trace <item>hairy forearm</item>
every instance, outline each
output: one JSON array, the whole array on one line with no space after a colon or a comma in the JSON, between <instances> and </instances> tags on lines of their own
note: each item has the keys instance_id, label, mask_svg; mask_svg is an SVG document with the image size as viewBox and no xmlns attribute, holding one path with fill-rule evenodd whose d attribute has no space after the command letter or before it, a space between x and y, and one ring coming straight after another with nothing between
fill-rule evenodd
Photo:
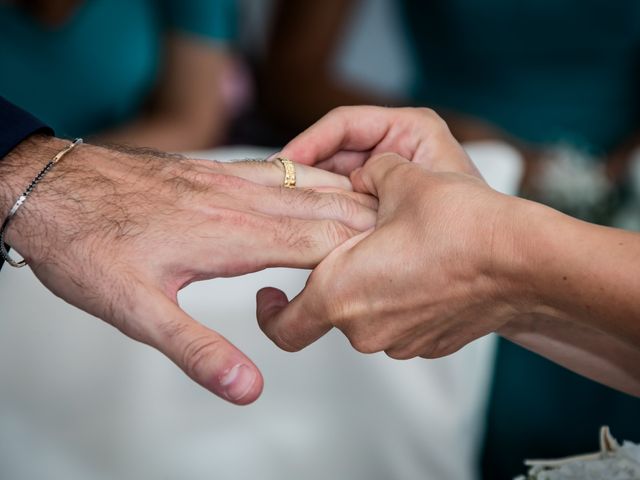
<instances>
[{"instance_id":1,"label":"hairy forearm","mask_svg":"<svg viewBox=\"0 0 640 480\"><path fill-rule=\"evenodd\" d=\"M33 135L22 142L4 158L0 162L0 213L4 219L16 200L39 172L54 156L68 145L68 141L43 135ZM51 200L48 195L39 195L43 189L43 185L37 185L38 198L31 198L23 205L6 233L5 239L10 245L19 249L27 238L37 235L36 228L38 224L42 225L42 217L46 208L45 204ZM49 183L59 175L55 167L40 183Z\"/></svg>"},{"instance_id":2,"label":"hairy forearm","mask_svg":"<svg viewBox=\"0 0 640 480\"><path fill-rule=\"evenodd\" d=\"M63 145L64 141L52 137L35 134L24 140L5 157L0 160L0 206L2 213L6 213L20 192L46 163L49 154L55 155L59 146Z\"/></svg>"}]
</instances>

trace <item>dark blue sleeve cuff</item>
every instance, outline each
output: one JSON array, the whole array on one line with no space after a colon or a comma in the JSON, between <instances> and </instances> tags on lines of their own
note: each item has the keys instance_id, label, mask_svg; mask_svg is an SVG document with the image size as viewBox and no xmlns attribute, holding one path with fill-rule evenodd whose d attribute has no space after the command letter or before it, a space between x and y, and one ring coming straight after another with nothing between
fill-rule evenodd
<instances>
[{"instance_id":1,"label":"dark blue sleeve cuff","mask_svg":"<svg viewBox=\"0 0 640 480\"><path fill-rule=\"evenodd\" d=\"M21 142L34 133L43 133L53 135L53 130L35 117L12 104L0 96L0 161ZM4 263L4 259L0 257L0 270Z\"/></svg>"},{"instance_id":2,"label":"dark blue sleeve cuff","mask_svg":"<svg viewBox=\"0 0 640 480\"><path fill-rule=\"evenodd\" d=\"M4 157L20 143L32 134L40 132L52 135L53 130L35 117L12 104L2 97L0 97L0 160Z\"/></svg>"}]
</instances>

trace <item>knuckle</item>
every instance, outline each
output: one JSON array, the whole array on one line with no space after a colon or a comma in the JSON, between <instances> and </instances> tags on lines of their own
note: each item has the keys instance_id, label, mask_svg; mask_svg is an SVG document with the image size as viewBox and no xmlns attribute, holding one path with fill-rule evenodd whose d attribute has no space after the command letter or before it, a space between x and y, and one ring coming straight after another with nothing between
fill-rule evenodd
<instances>
[{"instance_id":1,"label":"knuckle","mask_svg":"<svg viewBox=\"0 0 640 480\"><path fill-rule=\"evenodd\" d=\"M444 343L439 339L435 339L426 346L420 356L426 359L435 359L440 358L446 355L445 351L446 350L442 348Z\"/></svg>"},{"instance_id":2,"label":"knuckle","mask_svg":"<svg viewBox=\"0 0 640 480\"><path fill-rule=\"evenodd\" d=\"M453 354L460 350L467 343L461 342L462 343L447 341L449 342L441 342L438 347L437 353L439 358L448 356Z\"/></svg>"},{"instance_id":3,"label":"knuckle","mask_svg":"<svg viewBox=\"0 0 640 480\"><path fill-rule=\"evenodd\" d=\"M413 358L417 356L413 350L406 348L401 349L389 349L385 350L385 354L389 357L395 360L408 360Z\"/></svg>"},{"instance_id":4,"label":"knuckle","mask_svg":"<svg viewBox=\"0 0 640 480\"><path fill-rule=\"evenodd\" d=\"M303 207L310 209L314 209L318 207L321 202L323 195L320 194L311 189L302 189L298 190L294 190L292 193L298 194L294 201L300 202ZM285 188L281 188L284 193L288 193L292 191Z\"/></svg>"},{"instance_id":5,"label":"knuckle","mask_svg":"<svg viewBox=\"0 0 640 480\"><path fill-rule=\"evenodd\" d=\"M436 359L440 358L440 356L436 354L434 350L430 349L426 350L428 351L423 352L420 356L421 358L428 359Z\"/></svg>"},{"instance_id":6,"label":"knuckle","mask_svg":"<svg viewBox=\"0 0 640 480\"><path fill-rule=\"evenodd\" d=\"M419 107L415 109L415 111L423 120L432 121L437 121L441 118L440 117L432 108L426 107Z\"/></svg>"},{"instance_id":7,"label":"knuckle","mask_svg":"<svg viewBox=\"0 0 640 480\"><path fill-rule=\"evenodd\" d=\"M431 119L439 118L438 114L432 108L426 107L419 107L414 109L414 111L424 118Z\"/></svg>"},{"instance_id":8,"label":"knuckle","mask_svg":"<svg viewBox=\"0 0 640 480\"><path fill-rule=\"evenodd\" d=\"M327 322L331 325L343 331L349 337L349 326L350 322L344 312L347 309L341 299L331 294L331 290L328 290L327 297L333 299L332 304L327 310L326 313Z\"/></svg>"},{"instance_id":9,"label":"knuckle","mask_svg":"<svg viewBox=\"0 0 640 480\"><path fill-rule=\"evenodd\" d=\"M324 234L329 244L335 246L341 245L343 243L353 236L353 233L350 228L338 221L324 221Z\"/></svg>"},{"instance_id":10,"label":"knuckle","mask_svg":"<svg viewBox=\"0 0 640 480\"><path fill-rule=\"evenodd\" d=\"M346 221L351 220L356 217L359 210L358 204L353 200L343 195L333 195L332 202L332 206L335 212L336 218Z\"/></svg>"},{"instance_id":11,"label":"knuckle","mask_svg":"<svg viewBox=\"0 0 640 480\"><path fill-rule=\"evenodd\" d=\"M387 172L386 177L391 181L398 182L396 181L406 182L410 181L406 179L414 179L416 175L416 165L412 163L408 162L402 162L391 166Z\"/></svg>"},{"instance_id":12,"label":"knuckle","mask_svg":"<svg viewBox=\"0 0 640 480\"><path fill-rule=\"evenodd\" d=\"M218 356L221 345L221 339L211 335L200 335L188 341L184 348L182 356L182 364L185 368L185 372L192 378L197 378L202 369L204 364L211 359Z\"/></svg>"},{"instance_id":13,"label":"knuckle","mask_svg":"<svg viewBox=\"0 0 640 480\"><path fill-rule=\"evenodd\" d=\"M164 185L168 186L171 190L173 192L179 195L187 195L199 192L203 190L199 185L186 175L178 175L174 176L170 176L163 181Z\"/></svg>"},{"instance_id":14,"label":"knuckle","mask_svg":"<svg viewBox=\"0 0 640 480\"><path fill-rule=\"evenodd\" d=\"M315 247L314 238L302 229L297 228L293 219L289 217L280 217L274 225L273 238L278 243L289 247L299 252L304 252Z\"/></svg>"},{"instance_id":15,"label":"knuckle","mask_svg":"<svg viewBox=\"0 0 640 480\"><path fill-rule=\"evenodd\" d=\"M328 115L332 116L333 117L341 117L347 115L351 109L351 107L345 106L338 106L329 111Z\"/></svg>"},{"instance_id":16,"label":"knuckle","mask_svg":"<svg viewBox=\"0 0 640 480\"><path fill-rule=\"evenodd\" d=\"M354 349L360 353L365 354L371 354L379 352L383 349L376 340L371 337L364 335L353 335L348 337L351 344Z\"/></svg>"},{"instance_id":17,"label":"knuckle","mask_svg":"<svg viewBox=\"0 0 640 480\"><path fill-rule=\"evenodd\" d=\"M303 347L299 342L297 337L291 328L283 328L274 324L270 321L266 321L259 318L259 325L264 334L276 344L281 349L288 352L295 352L300 351Z\"/></svg>"},{"instance_id":18,"label":"knuckle","mask_svg":"<svg viewBox=\"0 0 640 480\"><path fill-rule=\"evenodd\" d=\"M385 333L372 325L369 308L355 296L340 287L340 281L334 281L327 285L325 297L331 299L326 306L324 315L330 325L340 330L347 338L354 349L362 354L372 354L385 350L388 346L388 339Z\"/></svg>"},{"instance_id":19,"label":"knuckle","mask_svg":"<svg viewBox=\"0 0 640 480\"><path fill-rule=\"evenodd\" d=\"M292 353L300 351L302 347L294 338L290 333L285 333L285 331L277 331L272 334L272 338L274 342L280 348L285 351Z\"/></svg>"},{"instance_id":20,"label":"knuckle","mask_svg":"<svg viewBox=\"0 0 640 480\"><path fill-rule=\"evenodd\" d=\"M234 210L233 207L229 208L221 205L219 206L209 208L208 212L208 218L220 224L232 229L245 229L253 231L258 231L264 227L264 223L253 215L241 210Z\"/></svg>"},{"instance_id":21,"label":"knuckle","mask_svg":"<svg viewBox=\"0 0 640 480\"><path fill-rule=\"evenodd\" d=\"M434 110L430 108L426 107L421 107L417 109L419 114L421 118L429 123L430 128L434 128L443 129L448 131L448 127L446 123L442 117Z\"/></svg>"},{"instance_id":22,"label":"knuckle","mask_svg":"<svg viewBox=\"0 0 640 480\"><path fill-rule=\"evenodd\" d=\"M207 183L222 188L235 190L241 188L248 188L252 184L244 179L238 176L231 175L220 173L206 173Z\"/></svg>"},{"instance_id":23,"label":"knuckle","mask_svg":"<svg viewBox=\"0 0 640 480\"><path fill-rule=\"evenodd\" d=\"M281 186L278 191L280 196L279 200L284 204L294 204L303 211L314 211L319 205L321 196L317 193L310 189L300 189L292 190Z\"/></svg>"},{"instance_id":24,"label":"knuckle","mask_svg":"<svg viewBox=\"0 0 640 480\"><path fill-rule=\"evenodd\" d=\"M398 159L402 159L402 157L398 154L394 152L384 152L382 153L377 155L371 159L365 164L365 169L367 165L367 164L380 163L384 163L393 160Z\"/></svg>"}]
</instances>

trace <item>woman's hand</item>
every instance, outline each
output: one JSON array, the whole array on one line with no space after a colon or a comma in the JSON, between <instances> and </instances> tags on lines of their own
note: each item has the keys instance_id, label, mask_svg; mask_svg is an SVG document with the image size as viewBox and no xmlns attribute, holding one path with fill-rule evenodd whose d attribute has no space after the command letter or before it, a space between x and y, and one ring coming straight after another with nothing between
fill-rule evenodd
<instances>
[{"instance_id":1,"label":"woman's hand","mask_svg":"<svg viewBox=\"0 0 640 480\"><path fill-rule=\"evenodd\" d=\"M495 192L477 177L458 173L434 173L394 154L384 154L371 159L351 176L356 190L380 197L380 205L375 229L355 237L336 249L314 270L304 291L289 303L282 292L270 288L258 293L258 319L264 332L285 350L298 350L313 342L333 327L340 328L357 351L365 353L384 351L393 358L406 359L421 356L432 358L450 354L475 339L496 330L509 322L518 310L511 304L509 279L511 262L519 259L510 236L516 224L506 224L505 211L514 200Z\"/></svg>"},{"instance_id":2,"label":"woman's hand","mask_svg":"<svg viewBox=\"0 0 640 480\"><path fill-rule=\"evenodd\" d=\"M506 325L513 312L503 297L501 277L509 262L505 260L503 273L493 261L493 249L499 241L505 255L512 227L502 222L507 197L492 190L480 177L475 167L442 120L429 109L389 109L374 107L347 107L333 111L285 147L281 155L343 173L350 172L355 190L380 198L375 229L355 237L336 249L316 268L303 292L289 303L281 291L266 289L258 293L258 319L265 333L285 350L297 350L316 340L334 326L342 330L357 350L368 353L384 351L394 358L435 357L449 354L475 339Z\"/></svg>"},{"instance_id":3,"label":"woman's hand","mask_svg":"<svg viewBox=\"0 0 640 480\"><path fill-rule=\"evenodd\" d=\"M421 108L398 108L394 109L369 106L341 107L332 111L293 140L282 150L281 155L297 162L318 167L347 176L355 169L362 166L369 158L384 153L393 153L420 164L432 171L454 171L481 176L459 143L455 140L444 121L433 110Z\"/></svg>"}]
</instances>

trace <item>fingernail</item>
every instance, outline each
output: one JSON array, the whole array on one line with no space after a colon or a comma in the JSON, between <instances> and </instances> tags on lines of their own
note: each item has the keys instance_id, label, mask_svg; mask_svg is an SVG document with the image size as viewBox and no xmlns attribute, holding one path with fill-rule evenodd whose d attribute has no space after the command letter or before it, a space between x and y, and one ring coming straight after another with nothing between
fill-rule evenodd
<instances>
[{"instance_id":1,"label":"fingernail","mask_svg":"<svg viewBox=\"0 0 640 480\"><path fill-rule=\"evenodd\" d=\"M243 364L238 364L233 367L227 372L220 377L220 384L222 387L226 398L232 401L238 401L245 397L252 388L256 380L256 375L253 369Z\"/></svg>"}]
</instances>

